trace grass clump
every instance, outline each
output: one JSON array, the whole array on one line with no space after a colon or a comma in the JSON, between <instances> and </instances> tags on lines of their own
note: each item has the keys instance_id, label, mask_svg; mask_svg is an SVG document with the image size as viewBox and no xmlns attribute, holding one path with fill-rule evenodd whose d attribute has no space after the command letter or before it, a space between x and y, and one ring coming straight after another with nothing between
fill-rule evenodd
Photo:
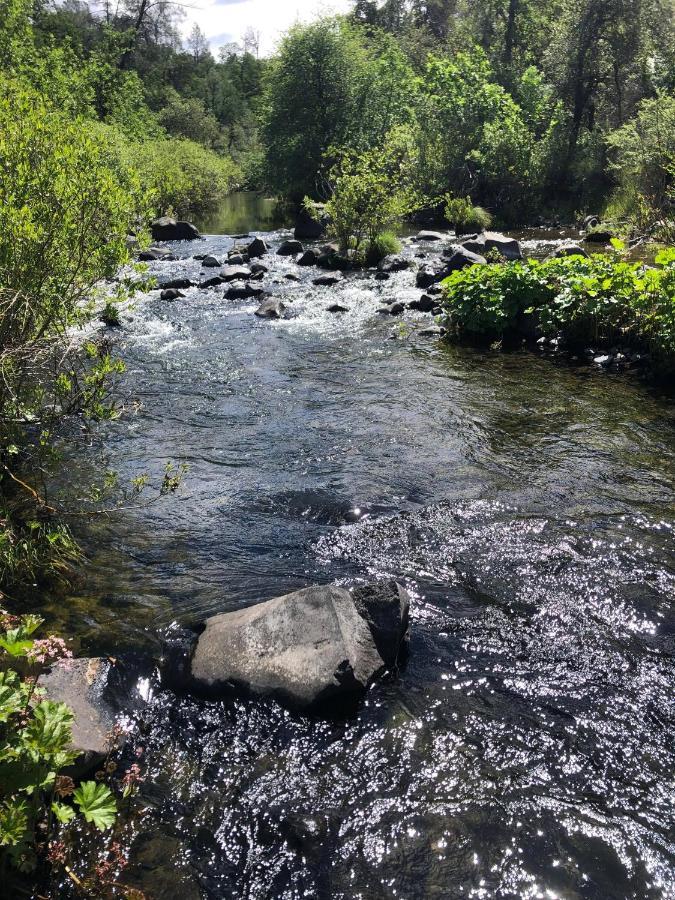
<instances>
[{"instance_id":1,"label":"grass clump","mask_svg":"<svg viewBox=\"0 0 675 900\"><path fill-rule=\"evenodd\" d=\"M384 231L368 242L365 253L365 260L368 265L375 265L389 255L398 253L401 249L401 245L396 235L390 231Z\"/></svg>"},{"instance_id":2,"label":"grass clump","mask_svg":"<svg viewBox=\"0 0 675 900\"><path fill-rule=\"evenodd\" d=\"M449 194L445 198L445 217L454 229L457 235L479 233L488 229L492 223L492 217L489 212L482 207L473 205L470 197L462 198L456 198Z\"/></svg>"}]
</instances>

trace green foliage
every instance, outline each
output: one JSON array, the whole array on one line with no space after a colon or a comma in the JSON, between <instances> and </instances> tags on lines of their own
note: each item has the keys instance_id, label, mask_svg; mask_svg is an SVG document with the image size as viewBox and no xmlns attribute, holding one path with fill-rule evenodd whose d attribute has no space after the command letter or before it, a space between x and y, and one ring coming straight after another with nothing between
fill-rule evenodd
<instances>
[{"instance_id":1,"label":"green foliage","mask_svg":"<svg viewBox=\"0 0 675 900\"><path fill-rule=\"evenodd\" d=\"M242 177L240 171L230 157L220 155L190 140L184 139L166 139L139 141L129 141L116 130L106 126L98 126L99 131L107 142L110 163L118 173L133 172L146 191L154 213L159 215L171 211L180 216L188 216L203 212L211 207L233 190Z\"/></svg>"},{"instance_id":2,"label":"green foliage","mask_svg":"<svg viewBox=\"0 0 675 900\"><path fill-rule=\"evenodd\" d=\"M272 188L297 201L305 195L326 196L322 173L323 160L329 148L357 152L383 146L386 136L393 127L410 120L412 73L404 56L392 41L382 37L369 41L365 34L337 19L325 19L309 26L292 28L282 41L278 57L274 59L267 74L263 104L263 133L266 155L267 180Z\"/></svg>"},{"instance_id":3,"label":"green foliage","mask_svg":"<svg viewBox=\"0 0 675 900\"><path fill-rule=\"evenodd\" d=\"M462 198L455 198L448 194L445 198L445 218L454 228L457 235L464 234L479 233L489 228L492 223L492 216L483 208L472 204L470 197Z\"/></svg>"},{"instance_id":4,"label":"green foliage","mask_svg":"<svg viewBox=\"0 0 675 900\"><path fill-rule=\"evenodd\" d=\"M635 118L610 134L607 139L612 156L612 169L616 174L619 185L615 197L615 209L626 211L633 216L639 229L645 232L662 218L672 218L675 214L675 204L672 197L675 163L675 97L663 94L657 98L643 101Z\"/></svg>"},{"instance_id":5,"label":"green foliage","mask_svg":"<svg viewBox=\"0 0 675 900\"><path fill-rule=\"evenodd\" d=\"M76 754L71 750L73 713L65 704L44 699L36 684L37 674L31 660L51 661L67 653L62 642L51 637L39 643L32 636L42 620L32 615L16 619L0 611L0 797L0 858L26 873L36 866L40 846L44 847L55 819L64 824L76 817L78 809L82 817L100 830L110 828L115 822L116 806L113 794L106 785L92 781L84 781L71 796L76 807L56 799L59 770L73 763ZM28 662L29 675L23 678L16 669L20 659Z\"/></svg>"},{"instance_id":6,"label":"green foliage","mask_svg":"<svg viewBox=\"0 0 675 900\"><path fill-rule=\"evenodd\" d=\"M350 248L356 261L363 257L365 247L374 247L378 237L405 215L412 212L420 203L410 185L414 160L407 131L403 129L389 134L386 151L339 152L328 177L332 190L331 199L325 204L330 223L329 232L338 240L343 256Z\"/></svg>"},{"instance_id":7,"label":"green foliage","mask_svg":"<svg viewBox=\"0 0 675 900\"><path fill-rule=\"evenodd\" d=\"M367 245L365 251L365 260L368 265L375 265L381 260L389 255L398 253L401 249L401 243L395 234L390 231L383 231L370 240Z\"/></svg>"},{"instance_id":8,"label":"green foliage","mask_svg":"<svg viewBox=\"0 0 675 900\"><path fill-rule=\"evenodd\" d=\"M569 347L630 345L650 351L655 366L663 371L675 370L675 250L662 251L657 257L658 269L621 259L620 243L616 242L615 254L596 254L589 258L574 256L540 262L533 260L486 266L475 266L453 273L443 282L445 307L451 332L462 340L497 340L534 332L550 337L561 337Z\"/></svg>"}]
</instances>

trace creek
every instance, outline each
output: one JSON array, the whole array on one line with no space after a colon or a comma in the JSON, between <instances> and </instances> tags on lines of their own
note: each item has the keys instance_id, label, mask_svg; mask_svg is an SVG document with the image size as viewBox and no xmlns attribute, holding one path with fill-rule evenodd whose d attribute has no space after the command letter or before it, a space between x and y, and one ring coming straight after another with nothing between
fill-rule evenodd
<instances>
[{"instance_id":1,"label":"creek","mask_svg":"<svg viewBox=\"0 0 675 900\"><path fill-rule=\"evenodd\" d=\"M143 733L146 815L140 822L126 879L156 898L551 898L675 898L674 566L675 408L671 399L633 377L555 362L525 352L504 354L453 347L418 335L429 315L407 312L401 325L376 310L386 302L419 297L411 271L377 282L370 273L354 273L332 288L311 285L317 273L271 253L264 285L288 304L290 318L271 322L255 318L255 300L225 301L221 289L187 289L185 299L163 303L156 292L140 297L116 341L127 368L121 388L128 411L97 434L82 469L115 469L123 481L176 459L190 466L183 486L158 504L120 512L83 533L88 556L85 586L74 596L45 610L51 624L77 635L81 654L158 651L160 634L174 621L184 625L316 582L354 583L387 576L404 582L413 597L410 655L400 673L373 687L355 717L330 722L294 715L272 702L244 699L210 703L157 690L146 697ZM151 271L163 278L200 275L193 253L225 254L233 239L211 235L204 242L174 245L180 261L152 263ZM268 221L250 218L230 230L262 229L273 249L286 233L270 231ZM523 234L528 250L541 254L564 235ZM326 310L336 299L350 310L339 315Z\"/></svg>"}]
</instances>

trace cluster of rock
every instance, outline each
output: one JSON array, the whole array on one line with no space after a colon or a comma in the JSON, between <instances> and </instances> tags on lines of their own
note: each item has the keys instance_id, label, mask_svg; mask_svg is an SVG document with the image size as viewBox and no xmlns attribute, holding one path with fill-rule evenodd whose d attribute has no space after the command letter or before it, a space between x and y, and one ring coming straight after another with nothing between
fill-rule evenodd
<instances>
[{"instance_id":1,"label":"cluster of rock","mask_svg":"<svg viewBox=\"0 0 675 900\"><path fill-rule=\"evenodd\" d=\"M407 648L409 633L409 595L397 582L376 582L350 590L336 585L312 586L242 609L213 616L204 622L199 632L168 643L160 665L163 684L172 689L212 697L222 697L237 693L275 699L298 711L333 714L351 709L380 675L395 671ZM110 751L115 721L140 703L139 678L147 684L153 661L112 660L105 658L87 658L59 662L39 678L39 685L48 699L69 704L75 715L72 747L80 754L74 775L98 766Z\"/></svg>"}]
</instances>

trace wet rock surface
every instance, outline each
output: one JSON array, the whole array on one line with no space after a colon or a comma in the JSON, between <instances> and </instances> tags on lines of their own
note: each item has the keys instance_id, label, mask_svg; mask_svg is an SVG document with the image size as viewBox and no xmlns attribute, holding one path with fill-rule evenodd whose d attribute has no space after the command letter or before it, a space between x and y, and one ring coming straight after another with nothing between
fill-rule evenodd
<instances>
[{"instance_id":1,"label":"wet rock surface","mask_svg":"<svg viewBox=\"0 0 675 900\"><path fill-rule=\"evenodd\" d=\"M374 678L384 669L395 664L408 628L409 599L404 589L394 583L350 590L334 586L311 587L241 610L216 616L207 620L193 652L190 668L191 681L195 688L220 694L229 686L240 687L257 695L274 697L298 708L329 709L336 701L361 697Z\"/></svg>"}]
</instances>

